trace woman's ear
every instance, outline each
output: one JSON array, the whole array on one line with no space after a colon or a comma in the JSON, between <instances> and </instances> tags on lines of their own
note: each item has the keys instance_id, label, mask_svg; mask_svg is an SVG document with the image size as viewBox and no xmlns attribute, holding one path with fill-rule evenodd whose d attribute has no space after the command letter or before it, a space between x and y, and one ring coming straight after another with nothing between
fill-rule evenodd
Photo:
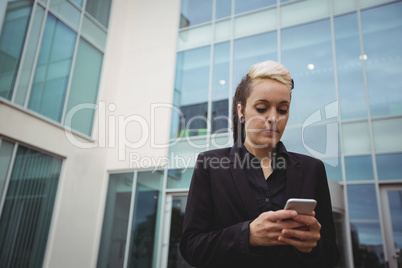
<instances>
[{"instance_id":1,"label":"woman's ear","mask_svg":"<svg viewBox=\"0 0 402 268\"><path fill-rule=\"evenodd\" d=\"M244 117L243 108L241 104L239 103L237 106L238 117L240 117L238 118Z\"/></svg>"}]
</instances>

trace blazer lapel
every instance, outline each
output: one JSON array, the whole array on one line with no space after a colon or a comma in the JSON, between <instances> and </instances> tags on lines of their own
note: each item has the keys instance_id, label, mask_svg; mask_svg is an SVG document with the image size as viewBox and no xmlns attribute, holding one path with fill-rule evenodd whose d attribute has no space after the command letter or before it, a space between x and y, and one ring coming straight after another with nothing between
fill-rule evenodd
<instances>
[{"instance_id":1,"label":"blazer lapel","mask_svg":"<svg viewBox=\"0 0 402 268\"><path fill-rule=\"evenodd\" d=\"M238 191L240 200L242 200L249 217L252 219L254 219L258 217L260 213L253 193L249 184L247 176L244 168L246 164L240 156L240 151L236 144L232 148L230 154L230 171L234 182Z\"/></svg>"},{"instance_id":2,"label":"blazer lapel","mask_svg":"<svg viewBox=\"0 0 402 268\"><path fill-rule=\"evenodd\" d=\"M286 169L287 180L286 185L286 199L297 197L300 197L300 193L303 179L303 167L293 156L289 155L289 156Z\"/></svg>"}]
</instances>

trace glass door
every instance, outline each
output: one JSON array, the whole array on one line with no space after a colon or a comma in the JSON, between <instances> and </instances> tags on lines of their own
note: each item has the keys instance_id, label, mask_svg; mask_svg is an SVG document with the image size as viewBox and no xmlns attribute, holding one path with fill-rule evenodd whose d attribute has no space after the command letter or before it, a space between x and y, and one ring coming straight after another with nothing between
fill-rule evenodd
<instances>
[{"instance_id":1,"label":"glass door","mask_svg":"<svg viewBox=\"0 0 402 268\"><path fill-rule=\"evenodd\" d=\"M382 205L383 214L385 226L385 238L386 240L385 247L387 258L388 258L389 268L402 268L402 185L389 185L385 186L380 186L381 191Z\"/></svg>"},{"instance_id":2,"label":"glass door","mask_svg":"<svg viewBox=\"0 0 402 268\"><path fill-rule=\"evenodd\" d=\"M187 200L187 193L168 193L166 196L164 222L163 240L162 245L162 267L173 268L186 268L191 267L183 258L180 252L179 248L179 244L181 236L183 225L184 214L186 206Z\"/></svg>"}]
</instances>

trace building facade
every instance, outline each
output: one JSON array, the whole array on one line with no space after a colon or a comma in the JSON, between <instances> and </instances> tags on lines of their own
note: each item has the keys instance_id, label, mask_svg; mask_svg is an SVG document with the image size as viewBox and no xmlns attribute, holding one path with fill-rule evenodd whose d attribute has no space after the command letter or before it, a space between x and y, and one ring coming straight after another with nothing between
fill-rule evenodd
<instances>
[{"instance_id":1,"label":"building facade","mask_svg":"<svg viewBox=\"0 0 402 268\"><path fill-rule=\"evenodd\" d=\"M236 86L254 63L269 60L281 62L289 69L295 82L288 126L282 139L288 150L320 158L325 164L329 181L339 248L342 256L338 267L402 267L402 221L402 87L398 79L402 74L402 2L386 0L171 0L167 1L149 0L35 0L1 0L0 8L0 267L188 267L178 250L186 198L196 157L200 151L231 146L231 106Z\"/></svg>"}]
</instances>

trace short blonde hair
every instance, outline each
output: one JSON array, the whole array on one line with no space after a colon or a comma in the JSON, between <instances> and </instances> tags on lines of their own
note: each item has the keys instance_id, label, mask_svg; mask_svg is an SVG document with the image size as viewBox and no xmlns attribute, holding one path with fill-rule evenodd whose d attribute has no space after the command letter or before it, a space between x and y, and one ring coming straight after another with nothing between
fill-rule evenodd
<instances>
[{"instance_id":1,"label":"short blonde hair","mask_svg":"<svg viewBox=\"0 0 402 268\"><path fill-rule=\"evenodd\" d=\"M293 88L293 79L292 79L289 71L282 65L276 62L272 61L264 61L266 62L261 62L254 65L252 67L248 74L249 77L255 82L264 79L270 79L275 80L287 86L290 92Z\"/></svg>"}]
</instances>

